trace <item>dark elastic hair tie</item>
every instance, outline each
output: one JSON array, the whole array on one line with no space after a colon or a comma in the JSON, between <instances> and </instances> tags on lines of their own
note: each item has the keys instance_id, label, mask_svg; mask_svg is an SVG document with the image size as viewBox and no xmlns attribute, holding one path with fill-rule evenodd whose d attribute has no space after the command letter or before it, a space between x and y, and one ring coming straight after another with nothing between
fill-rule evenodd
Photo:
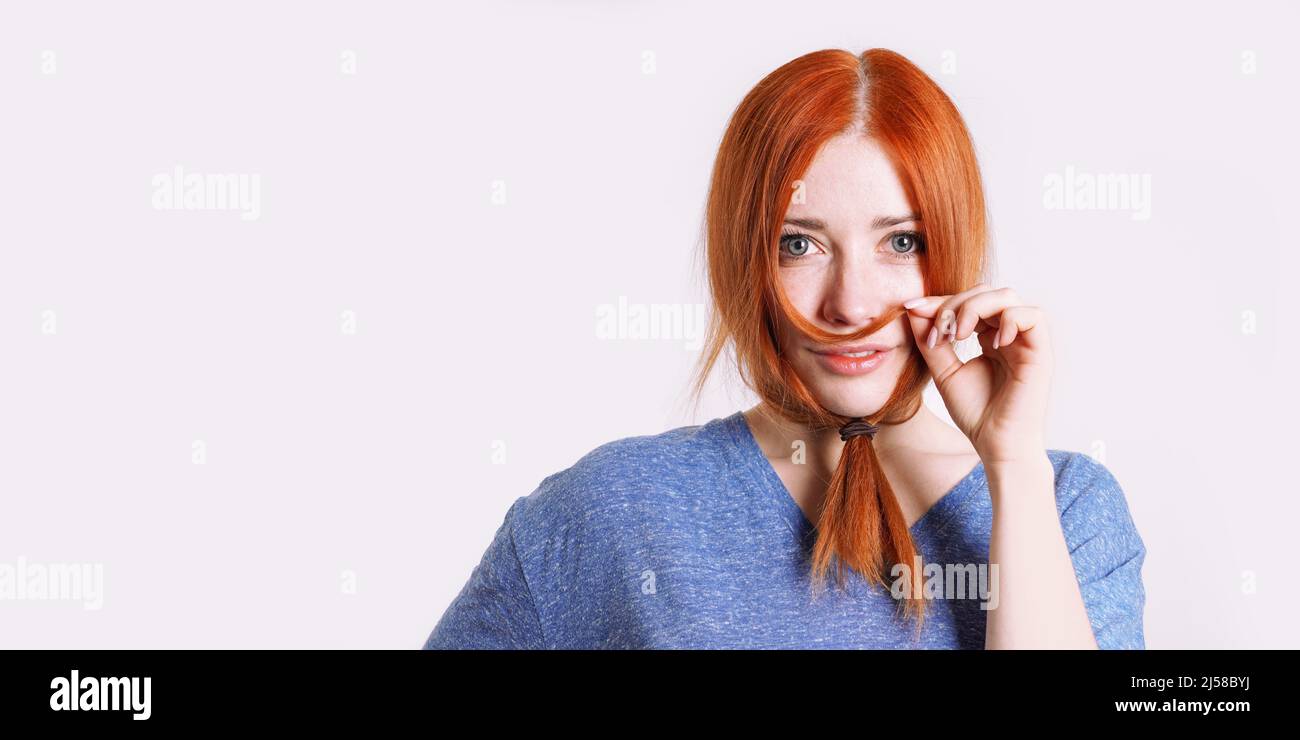
<instances>
[{"instance_id":1,"label":"dark elastic hair tie","mask_svg":"<svg viewBox=\"0 0 1300 740\"><path fill-rule=\"evenodd\" d=\"M873 439L879 427L860 418L849 422L840 428L840 437L842 441L847 441L852 437L860 435L865 435Z\"/></svg>"}]
</instances>

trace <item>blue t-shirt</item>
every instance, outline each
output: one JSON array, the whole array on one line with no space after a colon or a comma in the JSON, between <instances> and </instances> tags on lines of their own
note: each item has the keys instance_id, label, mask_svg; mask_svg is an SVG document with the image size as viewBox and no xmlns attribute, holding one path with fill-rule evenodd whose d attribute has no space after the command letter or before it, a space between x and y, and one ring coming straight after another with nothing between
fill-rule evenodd
<instances>
[{"instance_id":1,"label":"blue t-shirt","mask_svg":"<svg viewBox=\"0 0 1300 740\"><path fill-rule=\"evenodd\" d=\"M428 637L424 648L584 649L617 648L983 648L987 613L977 565L984 564L983 585L994 584L987 566L991 526L991 502L982 463L978 465L914 524L910 531L925 564L952 564L941 577L929 572L923 580L934 587L920 638L915 640L915 624L898 616L896 598L847 569L845 590L836 585L833 564L823 591L813 598L809 560L816 532L764 455L740 411L729 416L652 435L629 437L601 445L512 504L482 559ZM1104 465L1081 453L1047 450L1054 468L1057 509L1091 624L1100 648L1144 648L1142 563L1146 552L1118 483Z\"/></svg>"}]
</instances>

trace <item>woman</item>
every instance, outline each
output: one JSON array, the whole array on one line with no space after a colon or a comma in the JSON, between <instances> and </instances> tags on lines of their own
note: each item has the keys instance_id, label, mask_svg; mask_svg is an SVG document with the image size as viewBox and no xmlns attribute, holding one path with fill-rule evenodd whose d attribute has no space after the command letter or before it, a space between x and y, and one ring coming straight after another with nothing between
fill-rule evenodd
<instances>
[{"instance_id":1,"label":"woman","mask_svg":"<svg viewBox=\"0 0 1300 740\"><path fill-rule=\"evenodd\" d=\"M859 56L840 50L817 51L787 63L760 81L734 112L714 166L707 213L709 275L715 310L695 392L729 344L742 378L762 399L756 407L705 424L607 442L513 503L481 562L426 641L426 648L743 647L1143 648L1141 566L1146 553L1118 484L1104 466L1079 453L1045 449L1044 434L1052 356L1047 317L1010 290L980 282L987 265L984 197L973 145L958 111L933 81L897 53L875 48ZM922 391L932 378L956 428L924 407ZM984 354L963 363L953 344L976 335Z\"/></svg>"}]
</instances>

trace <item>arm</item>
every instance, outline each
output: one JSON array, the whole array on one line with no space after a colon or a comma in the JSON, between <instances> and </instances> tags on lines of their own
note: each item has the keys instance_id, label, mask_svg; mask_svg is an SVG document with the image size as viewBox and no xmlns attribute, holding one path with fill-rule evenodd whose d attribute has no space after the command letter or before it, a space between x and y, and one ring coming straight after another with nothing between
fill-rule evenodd
<instances>
[{"instance_id":1,"label":"arm","mask_svg":"<svg viewBox=\"0 0 1300 740\"><path fill-rule=\"evenodd\" d=\"M514 544L512 524L524 498L520 498L511 507L489 546L467 582L444 613L425 643L424 649L540 649L546 647L541 622Z\"/></svg>"},{"instance_id":2,"label":"arm","mask_svg":"<svg viewBox=\"0 0 1300 740\"><path fill-rule=\"evenodd\" d=\"M989 564L997 567L1000 602L989 606L986 622L986 647L1143 648L1142 615L1144 596L1140 571L1145 549L1128 512L1122 490L1104 466L1079 453L1072 454L1058 479L1044 443L1053 354L1046 314L1040 307L1024 305L1013 290L981 284L951 296L926 296L905 302L914 336L953 421L970 440L985 466L993 509ZM972 335L978 336L982 354L965 363L956 353L953 345Z\"/></svg>"},{"instance_id":3,"label":"arm","mask_svg":"<svg viewBox=\"0 0 1300 740\"><path fill-rule=\"evenodd\" d=\"M1093 649L1097 647L1057 509L1054 469L1045 451L1040 460L993 465L986 468L993 510L989 563L998 568L997 606L987 612L986 649L1028 648L1058 648Z\"/></svg>"}]
</instances>

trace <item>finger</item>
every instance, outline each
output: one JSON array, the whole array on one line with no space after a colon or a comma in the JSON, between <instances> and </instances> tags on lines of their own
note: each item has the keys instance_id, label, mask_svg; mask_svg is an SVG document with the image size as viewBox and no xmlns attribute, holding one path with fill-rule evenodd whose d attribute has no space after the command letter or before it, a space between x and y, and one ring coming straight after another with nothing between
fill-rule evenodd
<instances>
[{"instance_id":1,"label":"finger","mask_svg":"<svg viewBox=\"0 0 1300 740\"><path fill-rule=\"evenodd\" d=\"M945 379L962 366L962 362L956 353L954 345L946 341L939 341L936 321L932 318L909 313L908 318L918 349L938 385ZM941 301L933 300L936 305Z\"/></svg>"},{"instance_id":2,"label":"finger","mask_svg":"<svg viewBox=\"0 0 1300 740\"><path fill-rule=\"evenodd\" d=\"M998 327L1000 320L1000 315L1008 307L1024 304L1012 289L1006 287L979 293L966 300L957 310L956 332L953 336L955 341L965 340L981 323L987 327Z\"/></svg>"},{"instance_id":3,"label":"finger","mask_svg":"<svg viewBox=\"0 0 1300 740\"><path fill-rule=\"evenodd\" d=\"M1017 337L1030 331L1037 326L1043 325L1046 321L1045 313L1038 306L1013 306L1002 312L1001 323L995 336L995 346L1004 348L1014 342Z\"/></svg>"},{"instance_id":4,"label":"finger","mask_svg":"<svg viewBox=\"0 0 1300 740\"><path fill-rule=\"evenodd\" d=\"M915 316L930 319L934 318L939 307L949 296L945 295L932 295L913 299L904 303L903 306L908 312L910 316Z\"/></svg>"},{"instance_id":5,"label":"finger","mask_svg":"<svg viewBox=\"0 0 1300 740\"><path fill-rule=\"evenodd\" d=\"M949 305L952 300L963 295L963 293L956 294L923 296L908 301L901 305L912 315L933 319L937 318L942 310ZM971 288L967 292L982 290L987 286L982 283ZM940 332L945 334L949 332Z\"/></svg>"},{"instance_id":6,"label":"finger","mask_svg":"<svg viewBox=\"0 0 1300 740\"><path fill-rule=\"evenodd\" d=\"M950 299L962 295L962 293L947 295L928 295L908 301L902 305L912 315L933 319ZM984 284L980 283L969 290L975 290Z\"/></svg>"},{"instance_id":7,"label":"finger","mask_svg":"<svg viewBox=\"0 0 1300 740\"><path fill-rule=\"evenodd\" d=\"M966 290L950 296L938 309L939 338L948 337L947 341L956 342L957 320L957 311L972 297L994 290L991 286L981 282Z\"/></svg>"},{"instance_id":8,"label":"finger","mask_svg":"<svg viewBox=\"0 0 1300 740\"><path fill-rule=\"evenodd\" d=\"M999 329L998 327L991 327L991 329L977 334L982 356L990 358L994 364L1004 369L1009 368L1009 362L1006 355L997 351L999 341L997 337Z\"/></svg>"},{"instance_id":9,"label":"finger","mask_svg":"<svg viewBox=\"0 0 1300 740\"><path fill-rule=\"evenodd\" d=\"M917 345L926 345L930 329L934 326L934 320L938 308L949 296L944 295L922 296L903 303Z\"/></svg>"}]
</instances>

